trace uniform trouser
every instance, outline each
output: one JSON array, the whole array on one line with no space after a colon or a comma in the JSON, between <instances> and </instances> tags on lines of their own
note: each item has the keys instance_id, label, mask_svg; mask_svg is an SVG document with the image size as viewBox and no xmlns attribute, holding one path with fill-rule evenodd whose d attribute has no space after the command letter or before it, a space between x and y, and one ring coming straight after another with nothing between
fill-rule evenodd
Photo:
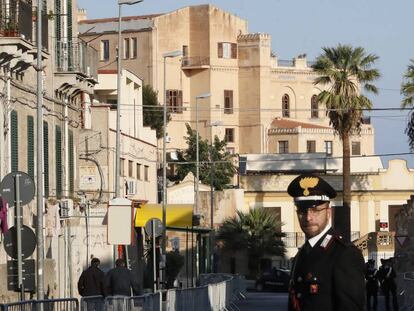
<instances>
[{"instance_id":1,"label":"uniform trouser","mask_svg":"<svg viewBox=\"0 0 414 311\"><path fill-rule=\"evenodd\" d=\"M398 307L397 294L396 285L394 284L384 284L382 288L385 297L385 301L386 309L388 311L392 310L390 308L390 294L392 297L393 309L394 311L398 311Z\"/></svg>"},{"instance_id":2,"label":"uniform trouser","mask_svg":"<svg viewBox=\"0 0 414 311\"><path fill-rule=\"evenodd\" d=\"M367 310L377 310L378 296L378 290L376 289L367 289ZM371 305L371 297L372 299L372 308Z\"/></svg>"}]
</instances>

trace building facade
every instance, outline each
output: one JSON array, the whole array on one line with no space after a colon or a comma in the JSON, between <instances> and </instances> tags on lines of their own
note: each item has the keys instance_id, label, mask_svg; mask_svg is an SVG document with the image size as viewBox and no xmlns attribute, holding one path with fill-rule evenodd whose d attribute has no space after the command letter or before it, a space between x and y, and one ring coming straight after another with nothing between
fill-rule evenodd
<instances>
[{"instance_id":1,"label":"building facade","mask_svg":"<svg viewBox=\"0 0 414 311\"><path fill-rule=\"evenodd\" d=\"M173 119L168 123L168 134L171 139L168 150L187 148L183 135L186 131L184 123L189 123L194 130L197 118L199 131L202 137L210 139L216 135L226 140L228 151L238 153L266 153L322 151L326 149L337 157L342 154L339 137L333 135L326 112L317 102L316 97L323 88L314 85L315 74L303 53L291 61L281 60L272 52L270 34L248 33L247 21L211 5L188 6L166 14L124 17L123 24L124 63L126 68L140 77L158 91L160 103L168 105ZM99 67L116 68L117 18L94 20L84 20L80 22L81 37L100 52ZM355 149L360 148L360 154L374 154L373 128L367 119L360 134L351 139ZM293 135L289 130L293 125L279 122L300 122L302 130ZM162 56L171 51L181 51L182 57L170 58ZM197 95L209 93L210 97L196 100ZM317 131L308 128L326 129Z\"/></svg>"},{"instance_id":2,"label":"building facade","mask_svg":"<svg viewBox=\"0 0 414 311\"><path fill-rule=\"evenodd\" d=\"M19 0L12 1L2 0L0 4L0 68L1 72L0 89L0 123L2 127L2 134L0 138L0 178L11 172L22 171L28 173L36 183L36 166L38 162L36 155L38 144L36 140L37 134L36 110L37 104L37 69L42 72L43 99L43 162L44 200L60 200L68 202L76 197L79 174L77 157L79 136L83 126L83 99L93 93L93 88L97 81L97 71L93 66L96 62L97 51L77 39L77 5L75 0L47 0L41 1ZM67 249L67 235L62 233L56 236L56 246L53 250L50 241L45 236L45 291L52 295L66 291L63 284L63 263ZM34 230L36 226L36 197L24 208L23 224ZM42 53L43 68L37 68L36 18L41 18L42 26ZM7 256L3 249L0 252L1 277L7 280L6 262ZM2 282L0 293L4 294L3 300L15 300L12 292L7 291L7 282ZM10 227L14 224L14 209L8 209L8 221ZM53 209L45 208L45 226L50 225L46 220ZM42 5L42 15L37 17L35 12L38 5ZM54 224L61 223L59 219L54 218ZM32 256L36 259L36 251Z\"/></svg>"}]
</instances>

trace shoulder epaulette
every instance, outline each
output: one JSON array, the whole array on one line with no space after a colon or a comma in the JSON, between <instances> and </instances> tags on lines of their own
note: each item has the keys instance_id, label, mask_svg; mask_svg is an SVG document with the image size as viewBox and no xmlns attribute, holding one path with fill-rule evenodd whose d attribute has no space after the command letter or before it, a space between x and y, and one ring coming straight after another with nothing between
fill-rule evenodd
<instances>
[{"instance_id":1,"label":"shoulder epaulette","mask_svg":"<svg viewBox=\"0 0 414 311\"><path fill-rule=\"evenodd\" d=\"M320 247L321 247L326 250L327 249L328 249L331 244L333 240L333 236L329 234L328 233L320 245Z\"/></svg>"}]
</instances>

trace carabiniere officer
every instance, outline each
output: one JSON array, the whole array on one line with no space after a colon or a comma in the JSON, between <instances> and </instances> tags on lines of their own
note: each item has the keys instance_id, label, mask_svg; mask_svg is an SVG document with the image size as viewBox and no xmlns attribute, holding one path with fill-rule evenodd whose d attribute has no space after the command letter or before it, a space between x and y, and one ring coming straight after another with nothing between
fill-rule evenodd
<instances>
[{"instance_id":1,"label":"carabiniere officer","mask_svg":"<svg viewBox=\"0 0 414 311\"><path fill-rule=\"evenodd\" d=\"M293 197L300 226L306 237L306 242L299 250L293 261L289 293L289 311L332 311L364 311L365 301L364 260L361 252L351 242L347 241L333 231L330 224L331 216L330 198L336 198L336 192L326 181L315 175L308 174L299 176L292 181L288 187L288 193Z\"/></svg>"}]
</instances>

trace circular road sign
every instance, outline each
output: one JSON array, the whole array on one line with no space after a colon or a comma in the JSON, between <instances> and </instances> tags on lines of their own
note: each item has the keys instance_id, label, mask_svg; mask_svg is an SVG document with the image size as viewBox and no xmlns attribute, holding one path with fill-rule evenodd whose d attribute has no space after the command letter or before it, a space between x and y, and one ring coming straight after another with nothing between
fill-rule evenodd
<instances>
[{"instance_id":1,"label":"circular road sign","mask_svg":"<svg viewBox=\"0 0 414 311\"><path fill-rule=\"evenodd\" d=\"M17 171L18 172L13 172L6 175L3 179L0 184L0 195L6 200L10 207L14 207L15 203L15 177L19 175L20 197L21 205L24 205L28 203L34 198L35 192L35 186L32 178L27 174L23 172Z\"/></svg>"},{"instance_id":2,"label":"circular road sign","mask_svg":"<svg viewBox=\"0 0 414 311\"><path fill-rule=\"evenodd\" d=\"M148 220L145 225L145 230L147 234L147 235L152 236L152 224L154 221L154 233L155 237L157 237L161 235L163 231L163 226L161 221L157 218L152 218Z\"/></svg>"},{"instance_id":3,"label":"circular road sign","mask_svg":"<svg viewBox=\"0 0 414 311\"><path fill-rule=\"evenodd\" d=\"M36 245L36 237L33 231L30 227L23 225L21 230L22 236L21 234L22 246L22 259L25 259L32 255L35 249ZM14 259L17 259L17 230L15 226L12 226L9 230L4 237L4 247L7 254Z\"/></svg>"}]
</instances>

